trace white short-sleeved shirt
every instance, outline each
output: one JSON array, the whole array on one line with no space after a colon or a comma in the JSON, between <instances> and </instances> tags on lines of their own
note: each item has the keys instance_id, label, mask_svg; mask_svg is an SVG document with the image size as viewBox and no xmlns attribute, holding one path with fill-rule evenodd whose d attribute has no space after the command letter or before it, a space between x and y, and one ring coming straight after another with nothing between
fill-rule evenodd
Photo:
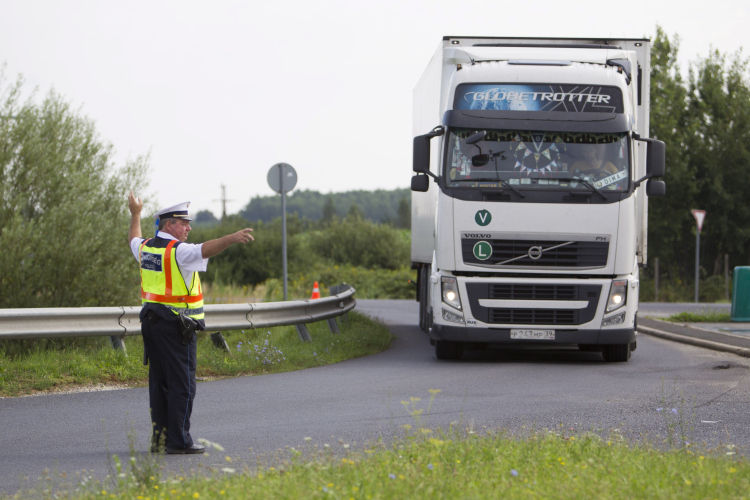
<instances>
[{"instance_id":1,"label":"white short-sleeved shirt","mask_svg":"<svg viewBox=\"0 0 750 500\"><path fill-rule=\"evenodd\" d=\"M181 243L176 249L176 260L185 282L190 284L191 274L194 272L205 272L207 268L208 258L202 258L202 244ZM139 252L139 248L144 239L136 237L130 241L130 246L133 254L140 265ZM169 240L178 240L175 237L160 230L157 234L158 237Z\"/></svg>"}]
</instances>

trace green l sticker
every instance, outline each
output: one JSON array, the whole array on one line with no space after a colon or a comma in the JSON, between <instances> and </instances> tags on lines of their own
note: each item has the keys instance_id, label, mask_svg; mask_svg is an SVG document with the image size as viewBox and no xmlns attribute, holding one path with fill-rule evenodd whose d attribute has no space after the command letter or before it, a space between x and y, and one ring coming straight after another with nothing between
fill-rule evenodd
<instances>
[{"instance_id":1,"label":"green l sticker","mask_svg":"<svg viewBox=\"0 0 750 500\"><path fill-rule=\"evenodd\" d=\"M476 223L481 226L487 226L491 222L492 218L491 213L487 210L481 210L476 213L475 218Z\"/></svg>"},{"instance_id":2,"label":"green l sticker","mask_svg":"<svg viewBox=\"0 0 750 500\"><path fill-rule=\"evenodd\" d=\"M486 260L490 258L492 254L492 248L491 244L486 241L479 241L474 245L473 250L474 256L479 260Z\"/></svg>"}]
</instances>

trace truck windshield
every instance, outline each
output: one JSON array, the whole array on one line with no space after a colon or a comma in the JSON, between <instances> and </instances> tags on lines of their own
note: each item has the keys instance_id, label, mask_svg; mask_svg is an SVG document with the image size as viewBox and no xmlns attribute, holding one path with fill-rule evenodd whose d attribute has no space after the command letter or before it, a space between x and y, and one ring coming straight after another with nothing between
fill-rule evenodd
<instances>
[{"instance_id":1,"label":"truck windshield","mask_svg":"<svg viewBox=\"0 0 750 500\"><path fill-rule=\"evenodd\" d=\"M577 133L455 128L449 132L446 165L446 179L448 187L463 188L503 188L508 185L519 190L585 190L591 192L591 186L601 191L627 191L629 187L629 147L626 133ZM474 135L469 144L465 141Z\"/></svg>"}]
</instances>

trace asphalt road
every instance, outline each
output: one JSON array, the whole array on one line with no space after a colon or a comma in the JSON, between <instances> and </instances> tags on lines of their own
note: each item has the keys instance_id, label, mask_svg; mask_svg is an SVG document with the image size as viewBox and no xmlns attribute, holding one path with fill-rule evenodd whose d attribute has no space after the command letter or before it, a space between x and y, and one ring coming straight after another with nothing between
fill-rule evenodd
<instances>
[{"instance_id":1,"label":"asphalt road","mask_svg":"<svg viewBox=\"0 0 750 500\"><path fill-rule=\"evenodd\" d=\"M637 349L629 363L604 363L600 355L571 349L554 350L531 348L489 352L469 351L460 362L438 362L425 334L417 328L417 302L360 300L357 309L386 321L395 337L391 349L372 356L301 371L199 383L193 415L193 436L222 444L227 451L206 456L165 456L168 468L191 470L203 465L227 466L224 455L234 456L233 467L244 460L254 465L256 454L268 455L286 446L305 447L305 436L320 445L330 443L335 450L342 442L357 446L370 439L393 436L403 424L414 423L400 401L419 396L425 408L429 389L440 389L430 415L425 417L428 427L446 426L453 422L477 428L503 428L513 431L558 427L582 431L602 429L604 434L618 428L627 438L662 440L670 423L681 425L690 441L714 446L727 443L746 447L750 442L748 416L750 409L750 383L747 376L750 359L640 335ZM102 478L107 472L107 453L129 457L128 434L136 436L136 450L147 451L149 431L146 388L110 391L0 399L0 492L10 493L36 485L44 469L68 473L64 482L75 481L80 470Z\"/></svg>"}]
</instances>

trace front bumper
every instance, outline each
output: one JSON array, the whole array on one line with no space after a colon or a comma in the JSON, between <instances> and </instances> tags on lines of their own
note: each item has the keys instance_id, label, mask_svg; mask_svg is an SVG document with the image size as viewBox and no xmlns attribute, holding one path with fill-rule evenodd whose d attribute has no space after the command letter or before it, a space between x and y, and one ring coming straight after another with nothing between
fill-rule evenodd
<instances>
[{"instance_id":1,"label":"front bumper","mask_svg":"<svg viewBox=\"0 0 750 500\"><path fill-rule=\"evenodd\" d=\"M471 328L438 324L434 324L429 333L431 340L473 343L503 343L512 345L531 344L537 345L568 344L596 344L600 345L629 344L636 341L635 328L591 330L565 329L555 329L555 340L519 340L510 338L510 329L504 328Z\"/></svg>"}]
</instances>

